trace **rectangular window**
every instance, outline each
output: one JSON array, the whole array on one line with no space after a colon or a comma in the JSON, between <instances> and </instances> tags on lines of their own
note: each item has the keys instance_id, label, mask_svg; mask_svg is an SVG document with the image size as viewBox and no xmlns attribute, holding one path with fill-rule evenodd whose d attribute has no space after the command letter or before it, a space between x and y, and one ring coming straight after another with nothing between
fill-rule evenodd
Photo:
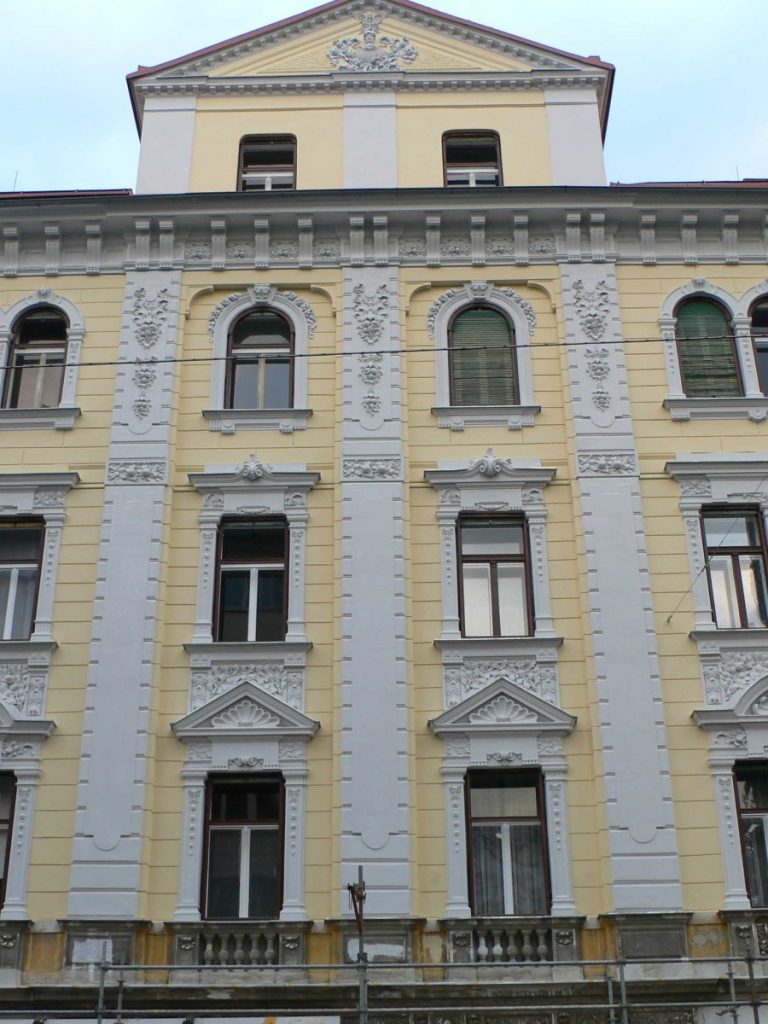
<instances>
[{"instance_id":1,"label":"rectangular window","mask_svg":"<svg viewBox=\"0 0 768 1024\"><path fill-rule=\"evenodd\" d=\"M238 191L248 191L293 190L296 186L296 140L294 136L284 135L282 136L249 136L242 139L240 146L238 181Z\"/></svg>"},{"instance_id":2,"label":"rectangular window","mask_svg":"<svg viewBox=\"0 0 768 1024\"><path fill-rule=\"evenodd\" d=\"M208 784L206 798L206 867L203 896L204 916L208 918L277 918L282 906L283 800L283 782L279 776L262 776L245 779L237 778L211 779Z\"/></svg>"},{"instance_id":3,"label":"rectangular window","mask_svg":"<svg viewBox=\"0 0 768 1024\"><path fill-rule=\"evenodd\" d=\"M540 772L478 770L469 772L467 778L467 794L469 871L472 912L475 916L530 915L543 915L549 912L547 865L545 851L544 804Z\"/></svg>"},{"instance_id":4,"label":"rectangular window","mask_svg":"<svg viewBox=\"0 0 768 1024\"><path fill-rule=\"evenodd\" d=\"M763 299L752 309L752 332L756 365L760 386L764 395L768 396L768 300Z\"/></svg>"},{"instance_id":5,"label":"rectangular window","mask_svg":"<svg viewBox=\"0 0 768 1024\"><path fill-rule=\"evenodd\" d=\"M443 135L444 169L444 184L449 187L494 187L502 184L499 139L495 132L454 132Z\"/></svg>"},{"instance_id":6,"label":"rectangular window","mask_svg":"<svg viewBox=\"0 0 768 1024\"><path fill-rule=\"evenodd\" d=\"M703 511L702 521L713 611L717 626L721 628L758 628L768 626L768 592L766 588L766 563L765 540L758 510L708 509Z\"/></svg>"},{"instance_id":7,"label":"rectangular window","mask_svg":"<svg viewBox=\"0 0 768 1024\"><path fill-rule=\"evenodd\" d=\"M461 609L462 629L464 637L523 636L533 634L533 613L530 582L527 529L524 519L507 517L466 517L458 521L461 591Z\"/></svg>"},{"instance_id":8,"label":"rectangular window","mask_svg":"<svg viewBox=\"0 0 768 1024\"><path fill-rule=\"evenodd\" d=\"M216 639L222 642L279 641L285 639L287 606L286 565L287 539L287 523L278 520L223 521L219 533L219 562L216 619L217 624Z\"/></svg>"},{"instance_id":9,"label":"rectangular window","mask_svg":"<svg viewBox=\"0 0 768 1024\"><path fill-rule=\"evenodd\" d=\"M734 767L747 889L751 904L755 907L768 907L768 767L764 762Z\"/></svg>"},{"instance_id":10,"label":"rectangular window","mask_svg":"<svg viewBox=\"0 0 768 1024\"><path fill-rule=\"evenodd\" d=\"M0 640L28 640L33 630L44 538L44 525L37 521L0 521Z\"/></svg>"}]
</instances>

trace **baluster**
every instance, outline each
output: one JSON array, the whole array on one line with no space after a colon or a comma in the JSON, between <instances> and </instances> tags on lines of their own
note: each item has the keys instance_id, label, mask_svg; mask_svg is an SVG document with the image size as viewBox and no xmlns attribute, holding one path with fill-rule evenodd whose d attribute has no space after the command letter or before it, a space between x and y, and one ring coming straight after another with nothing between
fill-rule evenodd
<instances>
[{"instance_id":1,"label":"baluster","mask_svg":"<svg viewBox=\"0 0 768 1024\"><path fill-rule=\"evenodd\" d=\"M541 929L537 932L538 940L537 952L539 961L545 961L550 959L548 940L547 942L548 935L547 931Z\"/></svg>"},{"instance_id":2,"label":"baluster","mask_svg":"<svg viewBox=\"0 0 768 1024\"><path fill-rule=\"evenodd\" d=\"M477 957L478 961L483 962L487 961L488 951L485 934L482 930L481 932L478 932L477 951Z\"/></svg>"},{"instance_id":3,"label":"baluster","mask_svg":"<svg viewBox=\"0 0 768 1024\"><path fill-rule=\"evenodd\" d=\"M508 934L507 956L509 962L515 962L520 959L519 952L519 945L518 937L520 933L517 930L513 931L510 930Z\"/></svg>"},{"instance_id":4,"label":"baluster","mask_svg":"<svg viewBox=\"0 0 768 1024\"><path fill-rule=\"evenodd\" d=\"M235 934L235 944L233 958L235 965L242 965L244 958L244 952L243 948L244 936L243 932Z\"/></svg>"},{"instance_id":5,"label":"baluster","mask_svg":"<svg viewBox=\"0 0 768 1024\"><path fill-rule=\"evenodd\" d=\"M268 932L265 936L266 943L265 956L266 965L270 966L275 963L276 957L275 947L278 936L275 934L270 935Z\"/></svg>"},{"instance_id":6,"label":"baluster","mask_svg":"<svg viewBox=\"0 0 768 1024\"><path fill-rule=\"evenodd\" d=\"M532 933L531 929L522 929L521 933L522 935L522 957L524 962L528 962L532 960L533 948L531 941Z\"/></svg>"},{"instance_id":7,"label":"baluster","mask_svg":"<svg viewBox=\"0 0 768 1024\"><path fill-rule=\"evenodd\" d=\"M493 948L492 950L494 962L501 962L503 951L502 942L501 944L502 930L497 931L492 931Z\"/></svg>"},{"instance_id":8,"label":"baluster","mask_svg":"<svg viewBox=\"0 0 768 1024\"><path fill-rule=\"evenodd\" d=\"M204 944L203 960L205 964L212 964L215 958L214 945L214 940L215 936L214 933L206 933L204 936Z\"/></svg>"}]
</instances>

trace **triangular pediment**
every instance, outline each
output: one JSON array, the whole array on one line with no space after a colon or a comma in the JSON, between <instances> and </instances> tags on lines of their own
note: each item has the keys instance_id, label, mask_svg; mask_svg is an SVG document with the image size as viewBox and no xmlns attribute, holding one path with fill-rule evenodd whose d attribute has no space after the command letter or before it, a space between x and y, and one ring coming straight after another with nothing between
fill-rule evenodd
<instances>
[{"instance_id":1,"label":"triangular pediment","mask_svg":"<svg viewBox=\"0 0 768 1024\"><path fill-rule=\"evenodd\" d=\"M507 679L500 677L481 690L472 694L440 715L429 723L434 733L439 736L455 733L516 733L537 734L545 731L565 736L572 731L577 721L575 717Z\"/></svg>"},{"instance_id":2,"label":"triangular pediment","mask_svg":"<svg viewBox=\"0 0 768 1024\"><path fill-rule=\"evenodd\" d=\"M517 72L546 71L593 74L610 72L611 68L593 58L584 58L433 10L405 0L339 0L155 67L141 68L129 77L129 81L197 77L220 78L326 74L346 71L370 73L389 71L423 73L456 72Z\"/></svg>"},{"instance_id":3,"label":"triangular pediment","mask_svg":"<svg viewBox=\"0 0 768 1024\"><path fill-rule=\"evenodd\" d=\"M266 693L250 681L245 680L227 692L214 698L204 705L172 724L173 731L181 739L268 736L314 736L320 724L273 696Z\"/></svg>"}]
</instances>

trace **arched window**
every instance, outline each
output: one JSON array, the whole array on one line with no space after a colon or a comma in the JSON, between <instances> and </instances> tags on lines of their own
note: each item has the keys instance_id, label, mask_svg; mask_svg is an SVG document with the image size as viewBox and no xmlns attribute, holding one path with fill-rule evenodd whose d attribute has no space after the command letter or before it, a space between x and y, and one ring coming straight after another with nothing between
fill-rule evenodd
<instances>
[{"instance_id":1,"label":"arched window","mask_svg":"<svg viewBox=\"0 0 768 1024\"><path fill-rule=\"evenodd\" d=\"M681 303L677 308L675 329L680 370L684 394L689 398L724 397L742 396L743 391L735 346L730 321L725 311L718 303L706 298L692 298Z\"/></svg>"},{"instance_id":2,"label":"arched window","mask_svg":"<svg viewBox=\"0 0 768 1024\"><path fill-rule=\"evenodd\" d=\"M225 405L228 409L289 409L293 403L293 331L287 319L275 311L265 308L249 310L233 324L229 334Z\"/></svg>"},{"instance_id":3,"label":"arched window","mask_svg":"<svg viewBox=\"0 0 768 1024\"><path fill-rule=\"evenodd\" d=\"M15 324L12 332L3 397L3 408L41 409L58 407L60 403L67 349L67 333L68 323L63 313L50 307L37 307L21 317Z\"/></svg>"},{"instance_id":4,"label":"arched window","mask_svg":"<svg viewBox=\"0 0 768 1024\"><path fill-rule=\"evenodd\" d=\"M487 306L477 306L459 311L450 324L448 335L450 385L450 405L465 406L517 405L519 401L519 393L514 331L508 319L499 311Z\"/></svg>"},{"instance_id":5,"label":"arched window","mask_svg":"<svg viewBox=\"0 0 768 1024\"><path fill-rule=\"evenodd\" d=\"M764 395L768 395L768 296L758 300L751 309L751 324L756 366L760 387Z\"/></svg>"}]
</instances>

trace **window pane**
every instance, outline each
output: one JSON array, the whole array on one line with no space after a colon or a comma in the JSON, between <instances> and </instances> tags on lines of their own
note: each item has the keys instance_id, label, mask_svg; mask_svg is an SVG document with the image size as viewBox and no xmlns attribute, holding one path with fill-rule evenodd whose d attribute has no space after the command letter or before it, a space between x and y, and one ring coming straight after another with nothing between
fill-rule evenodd
<instances>
[{"instance_id":1,"label":"window pane","mask_svg":"<svg viewBox=\"0 0 768 1024\"><path fill-rule=\"evenodd\" d=\"M514 913L521 915L538 915L547 913L541 828L539 824L511 825L507 830L509 837L512 874Z\"/></svg>"},{"instance_id":2,"label":"window pane","mask_svg":"<svg viewBox=\"0 0 768 1024\"><path fill-rule=\"evenodd\" d=\"M463 523L461 527L461 538L462 554L469 555L485 555L508 556L521 555L523 551L523 528L520 524L478 521Z\"/></svg>"},{"instance_id":3,"label":"window pane","mask_svg":"<svg viewBox=\"0 0 768 1024\"><path fill-rule=\"evenodd\" d=\"M267 570L261 569L258 575L257 615L256 620L256 641L264 641L281 640L285 637L284 602L285 573L283 569Z\"/></svg>"},{"instance_id":4,"label":"window pane","mask_svg":"<svg viewBox=\"0 0 768 1024\"><path fill-rule=\"evenodd\" d=\"M265 779L261 781L247 781L217 782L213 787L211 797L211 820L216 822L231 821L243 822L278 821L280 814L280 783L273 779Z\"/></svg>"},{"instance_id":5,"label":"window pane","mask_svg":"<svg viewBox=\"0 0 768 1024\"><path fill-rule=\"evenodd\" d=\"M244 522L226 524L223 529L222 540L222 558L228 562L255 563L267 561L282 561L285 553L285 529L283 523L267 522L262 523Z\"/></svg>"},{"instance_id":6,"label":"window pane","mask_svg":"<svg viewBox=\"0 0 768 1024\"><path fill-rule=\"evenodd\" d=\"M277 830L258 830L250 831L249 882L249 917L277 917L282 903L282 895L278 888L279 872L279 834Z\"/></svg>"},{"instance_id":7,"label":"window pane","mask_svg":"<svg viewBox=\"0 0 768 1024\"><path fill-rule=\"evenodd\" d=\"M525 568L522 564L502 564L497 566L500 631L502 636L523 636L528 634Z\"/></svg>"},{"instance_id":8,"label":"window pane","mask_svg":"<svg viewBox=\"0 0 768 1024\"><path fill-rule=\"evenodd\" d=\"M755 342L755 354L758 376L761 390L764 395L768 395L768 342L764 341Z\"/></svg>"},{"instance_id":9,"label":"window pane","mask_svg":"<svg viewBox=\"0 0 768 1024\"><path fill-rule=\"evenodd\" d=\"M721 628L740 627L740 620L735 585L732 568L732 559L728 556L717 556L710 559L709 568L714 604L716 624Z\"/></svg>"},{"instance_id":10,"label":"window pane","mask_svg":"<svg viewBox=\"0 0 768 1024\"><path fill-rule=\"evenodd\" d=\"M507 775L506 781L495 773L489 773L486 780L482 775L472 776L470 795L470 809L473 817L514 818L527 817L537 817L537 791L535 785L513 785L513 776Z\"/></svg>"},{"instance_id":11,"label":"window pane","mask_svg":"<svg viewBox=\"0 0 768 1024\"><path fill-rule=\"evenodd\" d=\"M691 300L679 308L677 315L676 333L681 372L685 392L688 397L718 397L737 396L742 393L735 353L731 335L730 324L723 310L714 303L704 300Z\"/></svg>"},{"instance_id":12,"label":"window pane","mask_svg":"<svg viewBox=\"0 0 768 1024\"><path fill-rule=\"evenodd\" d=\"M232 366L233 382L231 407L235 409L254 409L259 408L259 391L260 365L257 359L251 360L239 359L234 361Z\"/></svg>"},{"instance_id":13,"label":"window pane","mask_svg":"<svg viewBox=\"0 0 768 1024\"><path fill-rule=\"evenodd\" d=\"M52 309L40 309L25 316L18 328L19 343L24 345L35 342L59 341L66 342L66 322L60 313Z\"/></svg>"},{"instance_id":14,"label":"window pane","mask_svg":"<svg viewBox=\"0 0 768 1024\"><path fill-rule=\"evenodd\" d=\"M496 916L505 914L503 882L502 848L501 827L496 825L473 825L472 831L473 882L474 890L474 913L478 916Z\"/></svg>"},{"instance_id":15,"label":"window pane","mask_svg":"<svg viewBox=\"0 0 768 1024\"><path fill-rule=\"evenodd\" d=\"M490 566L486 564L473 564L469 563L463 565L462 573L463 582L464 636L491 636L493 632L490 574Z\"/></svg>"},{"instance_id":16,"label":"window pane","mask_svg":"<svg viewBox=\"0 0 768 1024\"><path fill-rule=\"evenodd\" d=\"M25 568L17 570L17 583L13 614L11 639L28 639L31 633L34 616L37 581L38 573L36 568Z\"/></svg>"},{"instance_id":17,"label":"window pane","mask_svg":"<svg viewBox=\"0 0 768 1024\"><path fill-rule=\"evenodd\" d=\"M0 822L8 822L10 818L15 777L3 774L0 778Z\"/></svg>"},{"instance_id":18,"label":"window pane","mask_svg":"<svg viewBox=\"0 0 768 1024\"><path fill-rule=\"evenodd\" d=\"M742 810L768 809L768 772L763 770L755 771L740 770L737 776L737 786L739 805Z\"/></svg>"},{"instance_id":19,"label":"window pane","mask_svg":"<svg viewBox=\"0 0 768 1024\"><path fill-rule=\"evenodd\" d=\"M233 347L250 347L261 348L265 345L279 345L283 348L291 339L291 331L290 326L284 318L278 314L267 310L260 310L251 313L239 320L233 329L232 336Z\"/></svg>"},{"instance_id":20,"label":"window pane","mask_svg":"<svg viewBox=\"0 0 768 1024\"><path fill-rule=\"evenodd\" d=\"M264 372L265 376L264 399L263 408L289 408L291 404L291 374L290 359L278 357L266 359Z\"/></svg>"},{"instance_id":21,"label":"window pane","mask_svg":"<svg viewBox=\"0 0 768 1024\"><path fill-rule=\"evenodd\" d=\"M768 858L766 854L766 820L764 816L750 816L743 817L743 827L744 849L748 891L752 905L763 907L768 905Z\"/></svg>"},{"instance_id":22,"label":"window pane","mask_svg":"<svg viewBox=\"0 0 768 1024\"><path fill-rule=\"evenodd\" d=\"M766 590L765 568L761 557L743 555L738 558L747 619L746 625L750 627L760 627L768 624L768 608Z\"/></svg>"},{"instance_id":23,"label":"window pane","mask_svg":"<svg viewBox=\"0 0 768 1024\"><path fill-rule=\"evenodd\" d=\"M734 547L759 546L760 542L759 531L755 517L742 515L728 516L708 516L704 517L705 533L708 547Z\"/></svg>"},{"instance_id":24,"label":"window pane","mask_svg":"<svg viewBox=\"0 0 768 1024\"><path fill-rule=\"evenodd\" d=\"M209 917L239 917L239 912L241 831L236 829L219 830L211 828L209 836L208 894L207 913Z\"/></svg>"},{"instance_id":25,"label":"window pane","mask_svg":"<svg viewBox=\"0 0 768 1024\"><path fill-rule=\"evenodd\" d=\"M250 570L222 570L220 593L220 617L219 639L224 642L244 642L248 640L248 616L250 581Z\"/></svg>"},{"instance_id":26,"label":"window pane","mask_svg":"<svg viewBox=\"0 0 768 1024\"><path fill-rule=\"evenodd\" d=\"M44 528L37 526L32 526L10 525L12 526L0 526L0 563L15 563L27 561L37 562L41 550Z\"/></svg>"},{"instance_id":27,"label":"window pane","mask_svg":"<svg viewBox=\"0 0 768 1024\"><path fill-rule=\"evenodd\" d=\"M59 406L63 379L63 357L53 357L49 355L45 368L42 372L42 379L37 398L38 406L42 408L54 408Z\"/></svg>"}]
</instances>

